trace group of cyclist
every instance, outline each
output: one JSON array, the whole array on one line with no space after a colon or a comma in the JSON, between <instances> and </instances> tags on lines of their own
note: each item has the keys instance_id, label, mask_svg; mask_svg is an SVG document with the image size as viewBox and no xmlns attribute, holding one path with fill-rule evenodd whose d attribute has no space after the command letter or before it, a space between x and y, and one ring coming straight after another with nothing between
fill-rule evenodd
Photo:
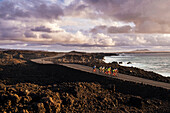
<instances>
[{"instance_id":1,"label":"group of cyclist","mask_svg":"<svg viewBox=\"0 0 170 113\"><path fill-rule=\"evenodd\" d=\"M118 69L112 69L110 66L109 68L102 66L99 67L99 72L102 73L109 75L116 76L118 76ZM93 67L93 72L96 72L96 66Z\"/></svg>"}]
</instances>

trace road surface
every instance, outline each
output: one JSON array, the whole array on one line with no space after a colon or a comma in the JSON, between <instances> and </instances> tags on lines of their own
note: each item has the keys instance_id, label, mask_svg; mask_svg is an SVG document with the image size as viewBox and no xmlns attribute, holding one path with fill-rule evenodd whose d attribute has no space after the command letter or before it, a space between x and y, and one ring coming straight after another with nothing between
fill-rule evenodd
<instances>
[{"instance_id":1,"label":"road surface","mask_svg":"<svg viewBox=\"0 0 170 113\"><path fill-rule=\"evenodd\" d=\"M51 61L48 60L51 59L52 59L64 56L66 54L59 54L56 56L48 57L36 59L31 59L32 62L35 62L41 64L55 64Z\"/></svg>"},{"instance_id":2,"label":"road surface","mask_svg":"<svg viewBox=\"0 0 170 113\"><path fill-rule=\"evenodd\" d=\"M82 65L78 64L58 64L61 65L74 69L80 70L86 72L92 73L102 76L110 77L119 79L121 80L134 82L138 83L142 83L148 85L156 86L157 87L161 87L166 89L170 89L170 83L159 82L157 81L150 80L143 78L133 76L122 74L120 74L119 72L118 77L108 76L110 75L105 75L104 73L100 73L98 69L97 70L96 72L92 72L92 67ZM50 59L64 56L64 54L60 54L58 55L53 57L49 57L38 59L32 59L31 61L38 63L45 64L55 64L51 61L47 61L45 60Z\"/></svg>"}]
</instances>

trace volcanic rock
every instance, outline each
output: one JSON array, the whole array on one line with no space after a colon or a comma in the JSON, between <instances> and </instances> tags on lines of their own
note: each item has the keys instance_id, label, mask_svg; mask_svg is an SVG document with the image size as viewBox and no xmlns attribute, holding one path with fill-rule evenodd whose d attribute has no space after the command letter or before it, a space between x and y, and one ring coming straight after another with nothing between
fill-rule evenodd
<instances>
[{"instance_id":1,"label":"volcanic rock","mask_svg":"<svg viewBox=\"0 0 170 113\"><path fill-rule=\"evenodd\" d=\"M127 62L127 64L132 64L132 62Z\"/></svg>"},{"instance_id":2,"label":"volcanic rock","mask_svg":"<svg viewBox=\"0 0 170 113\"><path fill-rule=\"evenodd\" d=\"M37 104L38 112L39 113L45 113L46 111L45 107L44 109L44 104L43 103L39 103Z\"/></svg>"},{"instance_id":3,"label":"volcanic rock","mask_svg":"<svg viewBox=\"0 0 170 113\"><path fill-rule=\"evenodd\" d=\"M138 108L142 108L144 104L144 103L141 97L137 96L134 96L130 97L130 98L128 102L130 105Z\"/></svg>"},{"instance_id":4,"label":"volcanic rock","mask_svg":"<svg viewBox=\"0 0 170 113\"><path fill-rule=\"evenodd\" d=\"M10 94L9 97L10 100L15 104L19 102L21 98L16 94Z\"/></svg>"},{"instance_id":5,"label":"volcanic rock","mask_svg":"<svg viewBox=\"0 0 170 113\"><path fill-rule=\"evenodd\" d=\"M123 62L119 62L119 64L123 64Z\"/></svg>"}]
</instances>

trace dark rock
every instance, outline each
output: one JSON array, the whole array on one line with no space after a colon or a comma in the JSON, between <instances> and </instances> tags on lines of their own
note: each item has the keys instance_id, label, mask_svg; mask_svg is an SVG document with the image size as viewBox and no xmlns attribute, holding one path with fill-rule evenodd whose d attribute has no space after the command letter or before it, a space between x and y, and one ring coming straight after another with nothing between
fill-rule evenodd
<instances>
[{"instance_id":1,"label":"dark rock","mask_svg":"<svg viewBox=\"0 0 170 113\"><path fill-rule=\"evenodd\" d=\"M119 109L126 113L130 113L129 112L126 108L122 107Z\"/></svg>"},{"instance_id":2,"label":"dark rock","mask_svg":"<svg viewBox=\"0 0 170 113\"><path fill-rule=\"evenodd\" d=\"M21 100L20 101L25 104L27 104L31 102L32 100L33 99L29 96L23 96Z\"/></svg>"},{"instance_id":3,"label":"dark rock","mask_svg":"<svg viewBox=\"0 0 170 113\"><path fill-rule=\"evenodd\" d=\"M2 83L0 83L0 90L2 90L6 91L6 86Z\"/></svg>"},{"instance_id":4,"label":"dark rock","mask_svg":"<svg viewBox=\"0 0 170 113\"><path fill-rule=\"evenodd\" d=\"M0 71L3 71L3 68L0 68Z\"/></svg>"},{"instance_id":5,"label":"dark rock","mask_svg":"<svg viewBox=\"0 0 170 113\"><path fill-rule=\"evenodd\" d=\"M151 105L152 103L150 100L146 100L145 102L147 105Z\"/></svg>"},{"instance_id":6,"label":"dark rock","mask_svg":"<svg viewBox=\"0 0 170 113\"><path fill-rule=\"evenodd\" d=\"M119 62L119 64L123 64L123 62Z\"/></svg>"},{"instance_id":7,"label":"dark rock","mask_svg":"<svg viewBox=\"0 0 170 113\"><path fill-rule=\"evenodd\" d=\"M11 106L12 102L11 104L11 100L8 100L7 103L8 106Z\"/></svg>"},{"instance_id":8,"label":"dark rock","mask_svg":"<svg viewBox=\"0 0 170 113\"><path fill-rule=\"evenodd\" d=\"M19 102L20 101L20 97L16 94L11 94L10 93L9 98L12 102L13 103L15 104Z\"/></svg>"},{"instance_id":9,"label":"dark rock","mask_svg":"<svg viewBox=\"0 0 170 113\"><path fill-rule=\"evenodd\" d=\"M117 99L113 100L113 101L117 107L119 103Z\"/></svg>"},{"instance_id":10,"label":"dark rock","mask_svg":"<svg viewBox=\"0 0 170 113\"><path fill-rule=\"evenodd\" d=\"M19 89L18 94L21 96L25 96L25 94L24 89Z\"/></svg>"},{"instance_id":11,"label":"dark rock","mask_svg":"<svg viewBox=\"0 0 170 113\"><path fill-rule=\"evenodd\" d=\"M8 98L8 95L6 94L1 94L0 97L0 102L4 103Z\"/></svg>"},{"instance_id":12,"label":"dark rock","mask_svg":"<svg viewBox=\"0 0 170 113\"><path fill-rule=\"evenodd\" d=\"M8 87L10 88L7 88L7 92L8 91L12 93L16 93L18 91L14 88L12 87Z\"/></svg>"},{"instance_id":13,"label":"dark rock","mask_svg":"<svg viewBox=\"0 0 170 113\"><path fill-rule=\"evenodd\" d=\"M45 113L46 111L45 107L44 109L44 104L43 103L39 103L37 104L38 112L39 113Z\"/></svg>"},{"instance_id":14,"label":"dark rock","mask_svg":"<svg viewBox=\"0 0 170 113\"><path fill-rule=\"evenodd\" d=\"M127 64L132 64L132 62L127 62Z\"/></svg>"},{"instance_id":15,"label":"dark rock","mask_svg":"<svg viewBox=\"0 0 170 113\"><path fill-rule=\"evenodd\" d=\"M40 111L45 111L50 113L55 112L120 112L118 111L125 112L161 112L163 111L169 113L169 101L168 97L169 91L164 89L142 84L119 80L119 79L100 76L68 68L58 65L45 65L33 63L29 63L31 64L21 65L3 66L3 71L1 76L3 76L2 83L11 85L4 85L8 91L1 90L4 91L0 95L0 111L9 111L14 112L13 108L19 110L15 112L38 112L38 107ZM78 59L71 58L72 60L80 63L83 62L90 62L86 65L93 65L97 63L96 67L101 66L110 67L114 68L118 68L121 73L125 72L135 76L143 76L147 77L154 78L155 75L136 68L124 67L118 65L117 62L108 64L101 62L96 62L98 61L92 62L96 58L94 55L90 55L88 61L86 61L88 56L82 56L74 56ZM143 106L143 99L148 99L152 101L149 105L145 102L147 106ZM18 96L13 96L14 94L18 95L22 99L17 103L16 99L12 99L11 95L16 98ZM158 77L156 75L156 80L164 80ZM133 96L131 95L138 95L143 98ZM60 77L64 75L64 79ZM114 85L117 87L115 91ZM3 81L4 78L7 81ZM55 83L57 85L51 85ZM159 101L160 98L163 101ZM65 59L66 61L69 57ZM129 71L132 70L132 72Z\"/></svg>"},{"instance_id":16,"label":"dark rock","mask_svg":"<svg viewBox=\"0 0 170 113\"><path fill-rule=\"evenodd\" d=\"M24 109L20 112L23 113L29 113L28 110Z\"/></svg>"},{"instance_id":17,"label":"dark rock","mask_svg":"<svg viewBox=\"0 0 170 113\"><path fill-rule=\"evenodd\" d=\"M120 103L124 103L124 101L122 97L118 97L118 102Z\"/></svg>"},{"instance_id":18,"label":"dark rock","mask_svg":"<svg viewBox=\"0 0 170 113\"><path fill-rule=\"evenodd\" d=\"M156 105L158 105L158 106L162 104L163 103L159 100L152 100L151 102Z\"/></svg>"},{"instance_id":19,"label":"dark rock","mask_svg":"<svg viewBox=\"0 0 170 113\"><path fill-rule=\"evenodd\" d=\"M29 95L30 91L26 89L24 92L26 95Z\"/></svg>"},{"instance_id":20,"label":"dark rock","mask_svg":"<svg viewBox=\"0 0 170 113\"><path fill-rule=\"evenodd\" d=\"M144 104L142 98L138 96L134 96L130 97L130 98L128 102L129 105L139 108L142 108Z\"/></svg>"},{"instance_id":21,"label":"dark rock","mask_svg":"<svg viewBox=\"0 0 170 113\"><path fill-rule=\"evenodd\" d=\"M61 108L61 100L54 100L50 97L43 97L42 100L43 103L45 103L45 108L46 108L51 111L52 110L51 107L52 106L54 111L59 112L60 112Z\"/></svg>"},{"instance_id":22,"label":"dark rock","mask_svg":"<svg viewBox=\"0 0 170 113\"><path fill-rule=\"evenodd\" d=\"M21 54L20 53L19 58L23 58L22 59L25 57Z\"/></svg>"}]
</instances>

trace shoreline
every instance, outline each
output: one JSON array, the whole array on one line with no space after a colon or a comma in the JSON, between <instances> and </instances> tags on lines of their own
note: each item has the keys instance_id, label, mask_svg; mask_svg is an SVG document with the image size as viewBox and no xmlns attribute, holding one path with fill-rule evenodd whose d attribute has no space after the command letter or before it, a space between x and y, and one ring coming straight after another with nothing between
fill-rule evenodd
<instances>
[{"instance_id":1,"label":"shoreline","mask_svg":"<svg viewBox=\"0 0 170 113\"><path fill-rule=\"evenodd\" d=\"M161 75L165 77L170 77L170 73L158 72L159 71L149 70L145 68L139 67L141 66L136 66L135 63L132 62L132 64L127 64L128 61L127 60L126 64L118 64L121 66L127 67L138 68L142 70L148 71L149 72L153 72ZM117 62L116 60L115 62ZM109 63L111 63L110 61ZM132 65L133 64L135 65Z\"/></svg>"},{"instance_id":2,"label":"shoreline","mask_svg":"<svg viewBox=\"0 0 170 113\"><path fill-rule=\"evenodd\" d=\"M24 60L28 60L36 58L51 57L55 56L59 54L65 54L65 56L58 58L49 60L52 61L60 63L75 63L87 65L93 67L97 62L97 64L99 68L101 63L101 65L110 66L115 66L115 68L119 68L120 72L119 70L120 73L135 76L145 78L158 81L168 82L169 81L170 83L170 78L164 77L160 75L153 72L149 72L142 69L140 69L133 67L134 68L129 67L125 67L121 66L117 63L115 62L108 64L104 63L103 60L104 56L110 56L115 55L113 56L118 56L118 54L116 53L89 53L73 51L68 53L58 53L52 52L28 51L8 50L10 51L1 51L1 54L5 54L7 55L3 57L5 58L5 57L9 58L13 58L11 57L18 58ZM133 73L130 72L133 71Z\"/></svg>"},{"instance_id":3,"label":"shoreline","mask_svg":"<svg viewBox=\"0 0 170 113\"><path fill-rule=\"evenodd\" d=\"M167 55L170 55L169 53L165 54L158 54L160 55L153 53L150 54L146 53L132 53L126 54L126 53L119 56L105 56L104 58L104 62L109 63L113 62L117 62L120 66L130 67L134 68L138 68L146 71L153 72L154 72L161 75L165 77L170 77L170 71L165 71L169 69L167 68L170 67L170 65L168 61L170 60L170 57ZM148 60L148 62L145 61Z\"/></svg>"},{"instance_id":4,"label":"shoreline","mask_svg":"<svg viewBox=\"0 0 170 113\"><path fill-rule=\"evenodd\" d=\"M0 111L9 112L48 112L52 111L57 112L116 112L118 111L123 112L170 112L169 105L170 100L169 95L170 90L165 88L161 88L158 84L156 86L146 85L142 83L138 83L109 77L97 75L97 74L70 68L60 65L51 63L54 59L56 61L67 62L80 63L84 65L90 65L89 70L94 64L101 65L114 66L119 66L120 71L127 73L132 69L120 67L117 63L106 64L100 60L105 54L86 54L88 53L68 54L63 56L59 53L30 52L25 53L18 51L6 51L0 54L1 58L0 71ZM166 82L166 78L160 76L152 75L156 77L151 79L153 79ZM35 63L29 60L35 57L39 63ZM134 69L133 71L138 73L143 70ZM48 58L55 58L53 59L45 59ZM61 55L59 58L55 57ZM89 62L85 61L89 59ZM146 77L149 77L146 73Z\"/></svg>"},{"instance_id":5,"label":"shoreline","mask_svg":"<svg viewBox=\"0 0 170 113\"><path fill-rule=\"evenodd\" d=\"M100 54L91 54L87 53L79 54L68 53L64 56L59 58L53 59L50 60L54 62L55 63L67 63L76 64L80 64L92 67L95 65L96 65L98 69L101 66L109 67L116 68L118 69L120 73L129 75L134 76L140 77L153 80L164 82L166 82L170 83L170 78L162 76L162 75L152 72L148 71L138 68L134 67L130 67L120 66L117 62L107 63L104 62L103 59L105 55L104 53Z\"/></svg>"}]
</instances>

